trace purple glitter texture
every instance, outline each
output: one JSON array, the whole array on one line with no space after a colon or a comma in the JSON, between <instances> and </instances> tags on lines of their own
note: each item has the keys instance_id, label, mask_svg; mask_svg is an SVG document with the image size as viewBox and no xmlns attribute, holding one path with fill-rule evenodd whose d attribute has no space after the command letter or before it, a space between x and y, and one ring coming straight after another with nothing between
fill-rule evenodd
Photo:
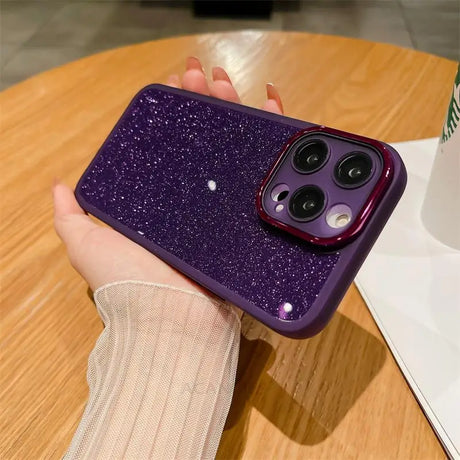
<instances>
[{"instance_id":1,"label":"purple glitter texture","mask_svg":"<svg viewBox=\"0 0 460 460\"><path fill-rule=\"evenodd\" d=\"M275 317L295 321L309 310L339 259L339 253L325 253L262 222L256 212L255 197L261 182L283 146L300 129L293 126L152 88L147 88L132 104L101 149L80 183L80 194L88 203L142 236L146 243L151 241ZM279 307L288 301L293 307L290 313Z\"/></svg>"}]
</instances>

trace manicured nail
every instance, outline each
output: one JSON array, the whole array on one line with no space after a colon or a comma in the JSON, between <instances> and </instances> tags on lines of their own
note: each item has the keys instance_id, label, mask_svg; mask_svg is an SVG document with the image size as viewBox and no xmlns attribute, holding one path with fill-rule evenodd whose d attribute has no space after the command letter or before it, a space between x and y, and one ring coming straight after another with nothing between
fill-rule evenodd
<instances>
[{"instance_id":1,"label":"manicured nail","mask_svg":"<svg viewBox=\"0 0 460 460\"><path fill-rule=\"evenodd\" d=\"M276 88L273 83L267 83L266 85L267 97L268 99L273 100L275 101L282 113L283 112L284 113L282 102L278 92Z\"/></svg>"},{"instance_id":2,"label":"manicured nail","mask_svg":"<svg viewBox=\"0 0 460 460\"><path fill-rule=\"evenodd\" d=\"M173 74L169 76L167 80L167 85L175 87L180 87L180 79L178 75L177 74Z\"/></svg>"},{"instance_id":3,"label":"manicured nail","mask_svg":"<svg viewBox=\"0 0 460 460\"><path fill-rule=\"evenodd\" d=\"M199 59L193 56L189 56L186 60L186 70L188 70L195 69L200 71L204 74L205 72L203 67Z\"/></svg>"},{"instance_id":4,"label":"manicured nail","mask_svg":"<svg viewBox=\"0 0 460 460\"><path fill-rule=\"evenodd\" d=\"M222 67L218 66L212 68L212 76L214 81L226 81L230 83L231 85L231 81L227 73Z\"/></svg>"},{"instance_id":5,"label":"manicured nail","mask_svg":"<svg viewBox=\"0 0 460 460\"><path fill-rule=\"evenodd\" d=\"M55 192L57 185L61 184L60 183L60 180L56 177L54 177L53 180L51 188L51 193L54 199Z\"/></svg>"}]
</instances>

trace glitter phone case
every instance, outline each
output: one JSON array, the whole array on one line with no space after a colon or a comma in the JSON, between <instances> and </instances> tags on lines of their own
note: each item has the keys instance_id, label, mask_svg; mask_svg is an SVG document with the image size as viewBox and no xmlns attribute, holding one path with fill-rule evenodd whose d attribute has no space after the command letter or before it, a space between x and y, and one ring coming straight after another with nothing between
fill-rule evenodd
<instances>
[{"instance_id":1,"label":"glitter phone case","mask_svg":"<svg viewBox=\"0 0 460 460\"><path fill-rule=\"evenodd\" d=\"M268 172L287 143L301 131L316 126L309 123L161 85L150 85L137 94L82 176L76 188L76 197L84 209L158 256L219 296L233 303L281 334L297 338L309 337L320 331L327 324L402 194L406 180L405 168L395 150L384 144L392 158L394 168L392 180L369 220L356 238L339 248L323 247L309 243L266 222L259 217L256 207L256 196Z\"/></svg>"}]
</instances>

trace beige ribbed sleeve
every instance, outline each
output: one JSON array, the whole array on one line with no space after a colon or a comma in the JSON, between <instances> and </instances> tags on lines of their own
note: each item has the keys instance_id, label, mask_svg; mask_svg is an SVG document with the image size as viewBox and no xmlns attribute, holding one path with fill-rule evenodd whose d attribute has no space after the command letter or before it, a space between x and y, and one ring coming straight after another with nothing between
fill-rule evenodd
<instances>
[{"instance_id":1,"label":"beige ribbed sleeve","mask_svg":"<svg viewBox=\"0 0 460 460\"><path fill-rule=\"evenodd\" d=\"M89 397L84 413L65 458L70 459L190 459L213 458L216 453L230 405L233 392L239 347L240 321L233 307L200 294L155 284L131 281L106 285L94 292L94 299L105 326L89 358L87 377L90 390Z\"/></svg>"}]
</instances>

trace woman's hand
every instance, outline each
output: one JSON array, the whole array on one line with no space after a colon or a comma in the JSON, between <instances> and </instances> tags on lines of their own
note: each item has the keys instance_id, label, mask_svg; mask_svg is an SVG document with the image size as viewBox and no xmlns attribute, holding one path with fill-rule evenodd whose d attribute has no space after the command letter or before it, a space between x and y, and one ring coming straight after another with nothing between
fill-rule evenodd
<instances>
[{"instance_id":1,"label":"woman's hand","mask_svg":"<svg viewBox=\"0 0 460 460\"><path fill-rule=\"evenodd\" d=\"M72 265L88 283L93 291L108 283L126 280L136 280L166 284L185 289L204 291L201 287L137 244L111 228L100 226L89 217L78 204L72 190L65 185L57 182L53 187L54 206L55 210L54 221L56 231L66 246L69 258ZM212 81L208 82L199 60L190 56L186 62L186 70L181 80L178 75L171 75L168 80L168 85L239 103L240 99L227 74L223 68L215 67L212 71ZM267 100L263 107L267 111L282 113L283 109L280 98L274 86L267 83Z\"/></svg>"}]
</instances>

